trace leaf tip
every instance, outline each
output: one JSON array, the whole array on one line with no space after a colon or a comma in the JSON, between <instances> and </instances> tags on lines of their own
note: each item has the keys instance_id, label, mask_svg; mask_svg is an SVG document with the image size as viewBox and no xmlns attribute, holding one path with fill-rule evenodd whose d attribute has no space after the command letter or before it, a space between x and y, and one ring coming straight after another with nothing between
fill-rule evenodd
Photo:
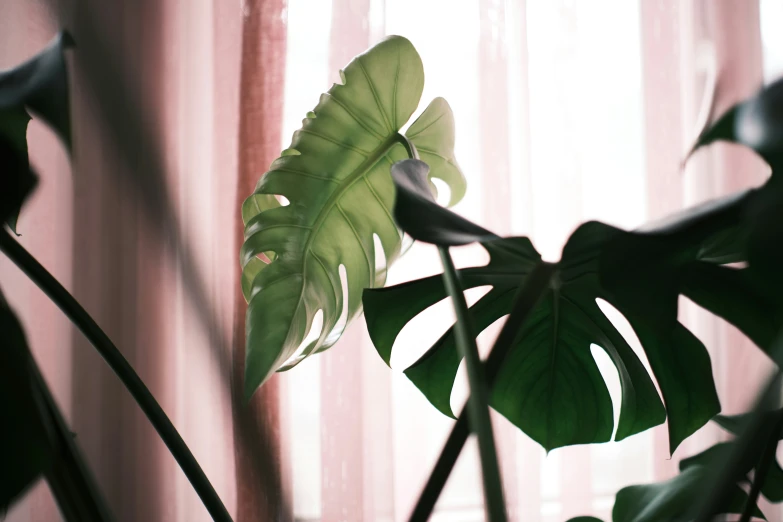
<instances>
[{"instance_id":1,"label":"leaf tip","mask_svg":"<svg viewBox=\"0 0 783 522\"><path fill-rule=\"evenodd\" d=\"M249 404L256 391L260 388L264 381L259 381L258 379L254 378L246 372L245 376L244 391L244 397L245 405Z\"/></svg>"}]
</instances>

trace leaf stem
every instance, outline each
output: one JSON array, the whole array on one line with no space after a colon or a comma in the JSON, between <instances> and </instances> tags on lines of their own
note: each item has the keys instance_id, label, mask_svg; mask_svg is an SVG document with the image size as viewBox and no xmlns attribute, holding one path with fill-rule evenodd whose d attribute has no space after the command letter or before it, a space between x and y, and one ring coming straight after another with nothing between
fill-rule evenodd
<instances>
[{"instance_id":1,"label":"leaf stem","mask_svg":"<svg viewBox=\"0 0 783 522\"><path fill-rule=\"evenodd\" d=\"M519 336L525 321L547 289L556 265L541 261L526 277L525 283L516 296L512 309L502 328L484 365L485 375L487 386L491 388L509 351ZM468 437L468 408L464 407L448 438L428 480L410 517L408 522L423 522L428 520L462 449Z\"/></svg>"},{"instance_id":2,"label":"leaf stem","mask_svg":"<svg viewBox=\"0 0 783 522\"><path fill-rule=\"evenodd\" d=\"M224 522L231 522L231 517L197 461L172 423L146 386L110 339L71 294L20 244L4 230L0 234L0 250L4 253L41 288L89 340L126 387L150 421L182 469L214 520Z\"/></svg>"},{"instance_id":3,"label":"leaf stem","mask_svg":"<svg viewBox=\"0 0 783 522\"><path fill-rule=\"evenodd\" d=\"M455 331L455 340L459 351L466 363L470 393L467 403L470 428L477 435L481 465L487 519L491 522L503 522L507 519L502 484L490 416L488 388L485 379L483 366L479 355L474 332L466 301L448 247L439 245L438 249L444 269L443 278L447 293L451 297L456 318Z\"/></svg>"},{"instance_id":4,"label":"leaf stem","mask_svg":"<svg viewBox=\"0 0 783 522\"><path fill-rule=\"evenodd\" d=\"M397 141L404 146L408 155L410 159L420 159L418 152L413 142L409 139L404 134L397 132L396 137Z\"/></svg>"},{"instance_id":5,"label":"leaf stem","mask_svg":"<svg viewBox=\"0 0 783 522\"><path fill-rule=\"evenodd\" d=\"M771 432L765 446L756 469L750 491L741 517L739 522L749 522L756 508L759 495L763 486L772 463L775 458L776 451L781 431L783 428L783 412L779 412L775 421L774 428Z\"/></svg>"}]
</instances>

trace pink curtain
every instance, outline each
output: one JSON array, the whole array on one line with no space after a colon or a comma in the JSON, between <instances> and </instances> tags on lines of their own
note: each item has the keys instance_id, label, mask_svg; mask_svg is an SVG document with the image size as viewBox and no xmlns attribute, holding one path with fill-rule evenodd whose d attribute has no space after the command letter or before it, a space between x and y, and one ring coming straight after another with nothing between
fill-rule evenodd
<instances>
[{"instance_id":1,"label":"pink curtain","mask_svg":"<svg viewBox=\"0 0 783 522\"><path fill-rule=\"evenodd\" d=\"M682 170L679 165L692 138L705 93L715 75L720 79L717 112L759 87L764 63L759 5L778 0L603 0L599 2L516 0L331 0L1 0L0 5L0 67L11 66L39 50L62 25L72 30L79 46L71 57L75 147L72 164L51 133L34 121L29 132L32 159L43 180L20 222L23 243L86 307L113 338L172 418L237 521L404 521L451 426L401 374L451 320L447 304L403 332L389 370L375 352L360 319L335 347L270 380L247 407L241 399L245 302L237 291L237 253L241 237L238 206L348 60L389 33L409 37L422 55L427 76L422 106L441 94L453 105L457 123L457 154L472 189L456 210L502 234L529 234L547 258L557 258L564 239L580 221L595 218L630 227L696 202L763 181L767 171L749 152L721 144L701 152ZM0 258L0 285L23 319L36 357L119 520L209 520L205 510L152 428L109 369L53 305L11 264ZM712 426L702 430L670 459L665 426L617 444L559 449L548 455L502 418L495 417L506 495L512 520L553 522L588 513L608 519L615 492L624 485L663 479L675 474L678 461L725 436ZM684 301L682 316L709 347L724 412L741 412L751 398L746 383L769 364L736 330ZM436 509L434 520L481 520L482 514L475 445L469 443ZM39 484L7 517L12 522L58 520L57 509L45 484ZM390 273L390 284L439 272L436 253L417 244ZM462 266L483 262L481 250L470 247L454 251ZM616 374L595 355L616 400ZM140 185L160 197L147 204L137 196ZM459 377L453 404L464 400L466 391ZM779 509L765 505L769 520L781 520ZM168 215L159 204L165 196L173 207ZM496 328L479 339L486 348Z\"/></svg>"},{"instance_id":2,"label":"pink curtain","mask_svg":"<svg viewBox=\"0 0 783 522\"><path fill-rule=\"evenodd\" d=\"M43 178L40 188L21 218L22 242L70 289L118 345L176 425L236 520L249 522L290 519L281 476L278 391L274 381L247 406L235 393L242 360L244 310L238 291L238 250L242 227L237 205L278 152L285 43L285 1L264 1L243 3L206 0L136 1L61 1L7 0L0 7L0 67L12 66L42 48L60 27L68 27L79 44L70 61L75 144L72 167L55 138L35 122L30 130L31 158ZM19 271L2 259L0 278L5 292L22 317L37 358L118 520L210 520L205 509L152 427L104 362L48 301ZM58 520L57 509L45 484L41 483L7 515L10 521Z\"/></svg>"}]
</instances>

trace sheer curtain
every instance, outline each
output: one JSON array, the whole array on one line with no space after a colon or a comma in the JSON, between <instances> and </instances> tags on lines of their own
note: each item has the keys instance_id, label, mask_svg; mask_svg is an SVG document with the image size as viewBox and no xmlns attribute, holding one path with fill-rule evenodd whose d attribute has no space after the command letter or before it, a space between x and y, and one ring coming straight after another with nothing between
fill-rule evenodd
<instances>
[{"instance_id":1,"label":"sheer curtain","mask_svg":"<svg viewBox=\"0 0 783 522\"><path fill-rule=\"evenodd\" d=\"M471 188L456 210L500 234L528 234L546 258L556 259L567 236L579 222L595 218L628 228L698 201L761 182L767 171L749 152L722 144L701 152L683 169L679 167L713 78L719 78L718 112L783 71L782 0L459 0L1 0L0 5L0 67L13 65L41 48L62 25L71 28L79 45L72 57L75 146L72 168L55 138L34 122L30 130L31 158L43 180L21 219L22 242L79 298L113 338L164 406L237 521L404 521L453 423L435 410L402 374L453 320L444 302L407 326L396 343L390 371L375 352L360 318L335 347L272 379L246 408L233 394L241 372L244 305L237 291L238 204L350 58L390 33L409 37L423 58L426 76L422 107L437 95L448 99L457 121L457 156ZM34 353L120 520L208 521L206 512L151 427L104 364L45 297L6 261L0 258L0 286L23 318ZM707 426L669 458L665 426L618 443L558 449L548 454L498 415L496 429L509 508L514 520L552 522L587 513L608 519L615 492L625 485L672 477L678 460L725 436ZM685 302L681 314L710 349L724 412L739 412L748 404L751 382L769 363L733 329ZM483 519L476 447L470 442L436 508L436 521L471 521ZM390 272L389 285L440 272L436 251L416 244ZM13 522L59 519L46 485L40 484L6 517ZM105 101L115 93L95 81L103 72L129 82L132 102L107 115ZM168 195L173 207L169 231L137 194L140 184ZM592 348L615 402L619 399L618 377L604 352ZM486 257L479 247L463 247L454 252L461 266L483 263ZM144 140L124 142L116 134L134 123L146 131ZM452 405L465 401L464 375L460 374ZM632 338L630 328L607 306L604 311ZM483 350L497 331L497 324L480 337ZM117 62L100 62L102 50L113 51ZM779 509L766 507L770 520L780 520ZM193 280L200 281L203 292L194 296ZM474 302L486 288L468 293Z\"/></svg>"}]
</instances>

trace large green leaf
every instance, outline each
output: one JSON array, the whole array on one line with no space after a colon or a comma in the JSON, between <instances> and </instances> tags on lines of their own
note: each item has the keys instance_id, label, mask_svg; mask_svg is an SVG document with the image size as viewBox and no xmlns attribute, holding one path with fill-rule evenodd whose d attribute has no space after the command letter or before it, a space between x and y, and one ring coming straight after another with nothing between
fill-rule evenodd
<instances>
[{"instance_id":1,"label":"large green leaf","mask_svg":"<svg viewBox=\"0 0 783 522\"><path fill-rule=\"evenodd\" d=\"M550 288L526 324L498 376L492 398L492 406L548 450L565 445L608 441L613 429L611 399L589 348L594 344L604 349L618 370L623 393L616 441L663 422L668 413L671 450L720 411L707 352L703 345L676 320L676 300L673 304L673 321L661 321L657 315L647 316L617 305L601 285L598 276L599 252L606 241L620 231L593 221L577 229L564 248L556 284ZM489 240L482 243L491 258L487 266L460 270L460 276L465 288L492 285L492 289L470 308L477 331L482 331L509 312L510 300L539 256L525 237ZM446 297L443 287L436 276L383 289L365 291L365 311L369 332L378 352L388 364L394 340L410 319ZM451 328L405 373L440 411L453 417L449 402L460 359ZM665 412L649 376L633 350L600 310L596 302L600 298L611 302L627 317L640 340L662 392L666 406Z\"/></svg>"},{"instance_id":2,"label":"large green leaf","mask_svg":"<svg viewBox=\"0 0 783 522\"><path fill-rule=\"evenodd\" d=\"M660 274L652 274L650 287L642 295L653 304L640 307L631 299L630 306L603 287L598 275L604 249L618 244L617 237L647 245L648 236L626 232L592 221L581 226L566 243L555 279L526 323L518 326L520 334L497 376L491 402L495 408L545 448L610 440L613 427L612 403L590 349L592 344L604 348L620 374L622 401L616 436L617 441L660 423L668 416L671 450L720 411L707 350L677 319L677 286ZM459 271L464 288L490 285L492 289L470 308L473 323L479 333L509 312L511 299L540 257L526 238L500 238L438 206L427 195L420 163L407 160L391 169L397 189L394 214L405 230L418 238L440 244L461 244L478 239L490 255L489 265ZM384 289L365 291L364 301L368 329L377 350L388 364L395 339L403 327L415 316L446 297L444 289L437 276ZM450 397L460 360L451 328L405 373L438 409L451 417ZM646 370L632 349L599 308L596 299L605 299L617 307L628 319L640 340L664 396L665 410ZM704 228L699 217L703 210L682 221L672 231L680 234ZM729 216L733 207L725 202L718 206ZM694 256L704 249L695 244ZM609 259L622 268L622 260Z\"/></svg>"},{"instance_id":3,"label":"large green leaf","mask_svg":"<svg viewBox=\"0 0 783 522\"><path fill-rule=\"evenodd\" d=\"M0 417L2 424L0 431L0 463L0 514L53 464L53 451L49 438L49 428L46 423L45 404L36 387L32 368L33 362L19 321L0 294Z\"/></svg>"},{"instance_id":4,"label":"large green leaf","mask_svg":"<svg viewBox=\"0 0 783 522\"><path fill-rule=\"evenodd\" d=\"M347 323L360 313L362 288L383 286L386 266L375 267L382 257L388 267L400 254L401 234L392 217L393 187L388 168L396 161L409 157L399 132L418 106L425 80L421 60L410 41L393 35L356 58L341 72L342 84L335 84L303 121L302 128L295 133L291 145L261 178L254 193L244 203L245 239L241 254L243 292L248 301L245 390L248 397L276 370L289 368L310 354L333 346ZM452 112L444 99L435 99L405 133L432 168L430 176L444 180L451 188L451 204L461 199L465 190L464 178L454 159L454 126ZM317 339L296 353L309 331L317 311L322 310L323 328ZM343 296L340 267L344 266L348 294ZM374 235L378 236L384 252L375 252ZM282 207L275 195L286 197L289 204Z\"/></svg>"},{"instance_id":5,"label":"large green leaf","mask_svg":"<svg viewBox=\"0 0 783 522\"><path fill-rule=\"evenodd\" d=\"M26 134L29 119L28 110L40 117L52 127L69 147L71 143L67 72L63 51L73 44L68 33L61 33L44 51L14 69L0 72L0 221L5 222L15 232L17 219L23 203L36 185L37 177L30 170L28 156Z\"/></svg>"}]
</instances>

